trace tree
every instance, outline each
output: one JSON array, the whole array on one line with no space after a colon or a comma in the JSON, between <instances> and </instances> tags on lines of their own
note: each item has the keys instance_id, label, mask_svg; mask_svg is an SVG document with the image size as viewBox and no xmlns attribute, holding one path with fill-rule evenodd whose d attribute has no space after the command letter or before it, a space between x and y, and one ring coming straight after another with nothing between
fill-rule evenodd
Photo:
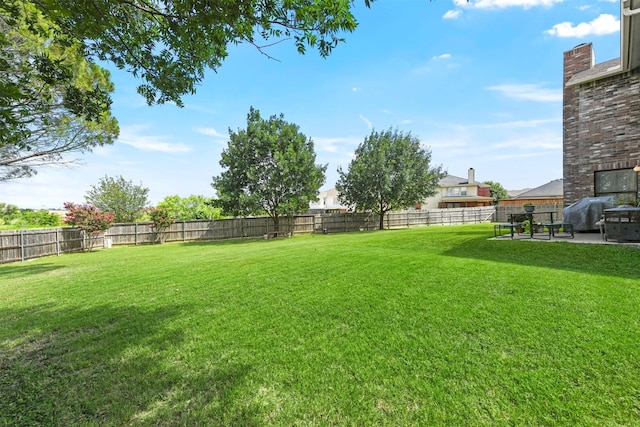
<instances>
[{"instance_id":1,"label":"tree","mask_svg":"<svg viewBox=\"0 0 640 427\"><path fill-rule=\"evenodd\" d=\"M439 181L444 176L441 167L431 167L431 152L421 146L420 141L409 133L389 129L383 132L374 131L357 147L353 161L349 164L348 172L344 172L341 167L338 169L339 177L336 187L340 201L360 211L371 210L379 215L379 228L384 229L384 216L388 211L400 209L413 205L434 194Z\"/></svg>"},{"instance_id":2,"label":"tree","mask_svg":"<svg viewBox=\"0 0 640 427\"><path fill-rule=\"evenodd\" d=\"M145 208L149 203L147 198L149 190L141 185L134 185L131 180L127 181L121 176L114 178L105 175L97 185L92 185L90 190L86 193L85 199L97 208L113 214L116 222L134 222L143 212Z\"/></svg>"},{"instance_id":3,"label":"tree","mask_svg":"<svg viewBox=\"0 0 640 427\"><path fill-rule=\"evenodd\" d=\"M0 203L0 224L7 224L16 219L20 217L20 210L18 206L1 202Z\"/></svg>"},{"instance_id":4,"label":"tree","mask_svg":"<svg viewBox=\"0 0 640 427\"><path fill-rule=\"evenodd\" d=\"M88 239L88 245L83 245L90 251L91 251L98 237L108 229L110 228L114 221L114 217L109 213L101 210L90 204L78 205L67 201L64 206L67 211L64 221L69 225L76 227L82 231L86 242Z\"/></svg>"},{"instance_id":5,"label":"tree","mask_svg":"<svg viewBox=\"0 0 640 427\"><path fill-rule=\"evenodd\" d=\"M297 125L286 122L283 115L271 117L267 120L262 119L259 112L252 107L247 117L247 128L236 132L231 131L227 149L223 150L220 164L225 171L213 179L212 185L218 192L218 201L225 212L235 215L246 215L267 213L272 219L277 232L280 217L308 210L310 200L316 200L318 191L324 180L324 175L327 166L316 165L313 141L300 132Z\"/></svg>"},{"instance_id":6,"label":"tree","mask_svg":"<svg viewBox=\"0 0 640 427\"><path fill-rule=\"evenodd\" d=\"M207 220L216 219L221 217L221 210L213 206L212 200L200 195L192 195L183 198L177 195L166 196L158 205L158 208L163 208L167 210L170 216L178 220Z\"/></svg>"},{"instance_id":7,"label":"tree","mask_svg":"<svg viewBox=\"0 0 640 427\"><path fill-rule=\"evenodd\" d=\"M166 232L170 227L171 225L175 223L175 218L172 217L167 209L161 207L155 208L152 207L146 210L146 212L149 216L151 220L153 229L155 234L155 240L162 244L165 240L166 236Z\"/></svg>"},{"instance_id":8,"label":"tree","mask_svg":"<svg viewBox=\"0 0 640 427\"><path fill-rule=\"evenodd\" d=\"M0 6L0 97L0 181L33 176L37 172L37 168L49 164L62 162L65 154L89 151L94 147L112 143L119 133L117 122L110 114L111 99L109 95L113 90L108 71L86 60L81 43L71 40L60 33L58 28L39 14L32 4L15 1ZM15 8L17 12L11 17L6 8Z\"/></svg>"},{"instance_id":9,"label":"tree","mask_svg":"<svg viewBox=\"0 0 640 427\"><path fill-rule=\"evenodd\" d=\"M21 209L14 205L0 202L0 225L5 226L10 226L10 228L37 227L52 227L59 226L61 222L61 217L55 213L52 213L43 209L38 210L26 209Z\"/></svg>"},{"instance_id":10,"label":"tree","mask_svg":"<svg viewBox=\"0 0 640 427\"><path fill-rule=\"evenodd\" d=\"M496 182L490 181L484 181L485 184L489 185L490 189L490 195L493 199L493 205L497 205L499 200L508 198L509 197L506 189L500 184Z\"/></svg>"},{"instance_id":11,"label":"tree","mask_svg":"<svg viewBox=\"0 0 640 427\"><path fill-rule=\"evenodd\" d=\"M150 104L171 101L181 105L181 95L194 93L207 68L217 71L228 54L227 45L232 44L247 43L256 47L258 51L268 56L267 47L292 38L299 53L305 53L307 47L317 48L321 56L326 57L342 40L340 33L353 31L358 25L351 11L355 0L295 0L291 1L271 0L222 1L182 0L21 0L2 5L9 17L19 16L23 8L32 6L60 29L60 33L80 43L87 59L97 59L111 62L121 69L126 69L145 82L137 88ZM374 0L364 0L366 7Z\"/></svg>"}]
</instances>

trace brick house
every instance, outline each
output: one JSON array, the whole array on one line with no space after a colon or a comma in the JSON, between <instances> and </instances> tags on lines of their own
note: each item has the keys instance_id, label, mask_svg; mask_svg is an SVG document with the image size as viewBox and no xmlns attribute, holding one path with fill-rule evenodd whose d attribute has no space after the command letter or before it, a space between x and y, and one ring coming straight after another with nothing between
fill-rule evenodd
<instances>
[{"instance_id":1,"label":"brick house","mask_svg":"<svg viewBox=\"0 0 640 427\"><path fill-rule=\"evenodd\" d=\"M616 59L596 64L592 44L582 44L564 53L563 86L563 152L564 204L569 205L585 197L612 195L627 199L638 199L638 174L640 162L640 0L622 0L621 5L621 56Z\"/></svg>"}]
</instances>

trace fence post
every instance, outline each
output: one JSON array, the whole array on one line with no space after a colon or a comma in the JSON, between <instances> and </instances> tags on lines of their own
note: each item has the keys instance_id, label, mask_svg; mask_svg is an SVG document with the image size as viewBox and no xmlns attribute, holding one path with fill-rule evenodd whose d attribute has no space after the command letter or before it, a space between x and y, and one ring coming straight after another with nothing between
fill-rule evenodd
<instances>
[{"instance_id":1,"label":"fence post","mask_svg":"<svg viewBox=\"0 0 640 427\"><path fill-rule=\"evenodd\" d=\"M56 233L56 255L59 256L60 254L60 247L59 234L59 230L57 227L55 231Z\"/></svg>"},{"instance_id":2,"label":"fence post","mask_svg":"<svg viewBox=\"0 0 640 427\"><path fill-rule=\"evenodd\" d=\"M183 219L182 224L182 234L183 242L186 242L186 235L185 226L185 222Z\"/></svg>"},{"instance_id":3,"label":"fence post","mask_svg":"<svg viewBox=\"0 0 640 427\"><path fill-rule=\"evenodd\" d=\"M21 262L24 262L24 243L23 230L20 230L20 239L21 257Z\"/></svg>"}]
</instances>

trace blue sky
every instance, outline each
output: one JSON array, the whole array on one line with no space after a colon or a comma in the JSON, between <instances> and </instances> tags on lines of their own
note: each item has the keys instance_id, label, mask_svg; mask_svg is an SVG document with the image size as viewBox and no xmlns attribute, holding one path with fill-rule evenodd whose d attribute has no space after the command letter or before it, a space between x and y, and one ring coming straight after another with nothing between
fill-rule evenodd
<instances>
[{"instance_id":1,"label":"blue sky","mask_svg":"<svg viewBox=\"0 0 640 427\"><path fill-rule=\"evenodd\" d=\"M373 129L382 130L392 127L411 132L431 149L433 164L443 166L450 174L465 177L472 166L479 181L497 181L509 190L538 186L562 177L562 53L583 42L593 42L597 63L620 57L619 1L521 0L377 0L369 10L357 0L355 14L360 26L326 60L311 50L300 56L290 41L268 48L273 61L247 45L231 46L227 60L217 72L209 72L196 95L184 98L185 108L169 105L148 107L136 92L137 79L123 71L113 70L112 78L116 86L113 109L122 131L116 144L73 157L81 161L80 166L42 168L35 178L0 184L0 201L24 208L61 208L66 201L82 203L86 192L104 176L120 176L149 188L149 199L153 206L169 195L202 195L213 198L212 176L220 174L220 154L227 145L229 129L245 128L248 110L252 105L265 117L281 114L314 141L318 163L328 164L324 190L334 186L339 165L346 169L357 146Z\"/></svg>"}]
</instances>

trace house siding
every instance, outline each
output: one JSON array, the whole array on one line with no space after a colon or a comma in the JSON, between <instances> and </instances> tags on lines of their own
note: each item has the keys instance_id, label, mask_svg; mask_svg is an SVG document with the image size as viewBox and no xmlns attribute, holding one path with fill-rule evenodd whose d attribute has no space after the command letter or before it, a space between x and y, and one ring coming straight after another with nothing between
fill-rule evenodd
<instances>
[{"instance_id":1,"label":"house siding","mask_svg":"<svg viewBox=\"0 0 640 427\"><path fill-rule=\"evenodd\" d=\"M593 49L591 43L578 46L564 54L563 129L563 154L564 200L565 206L573 203L585 197L594 196L594 175L595 171L632 168L640 162L640 73L637 69L591 82L567 87L567 83L576 73L587 70L593 66Z\"/></svg>"}]
</instances>

